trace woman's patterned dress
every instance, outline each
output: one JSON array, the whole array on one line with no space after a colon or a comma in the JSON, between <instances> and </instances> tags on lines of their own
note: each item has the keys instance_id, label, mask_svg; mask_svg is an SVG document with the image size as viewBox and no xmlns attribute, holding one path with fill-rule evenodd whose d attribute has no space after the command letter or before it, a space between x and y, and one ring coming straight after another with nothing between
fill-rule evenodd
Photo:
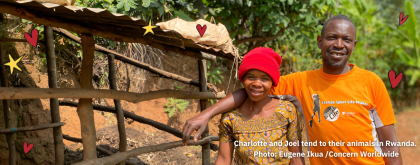
<instances>
[{"instance_id":1,"label":"woman's patterned dress","mask_svg":"<svg viewBox=\"0 0 420 165\"><path fill-rule=\"evenodd\" d=\"M293 104L287 101L279 100L279 104L273 115L269 117L246 120L238 111L238 109L225 113L222 115L219 127L219 132L220 142L226 143L227 142L232 142L239 141L235 144L242 144L250 142L267 142L267 146L262 145L258 146L238 146L234 148L234 162L237 164L289 164L290 159L281 155L279 155L280 151L284 151L281 153L288 153L288 147L286 146L286 141L294 142L301 137L298 137L298 131L300 136L300 129L298 130L297 116L297 112ZM268 152L276 154L275 156L271 155L272 156L260 157L257 154L254 158L254 152L259 152L264 153L268 153ZM273 144L278 143L274 146L270 146L270 142Z\"/></svg>"}]
</instances>

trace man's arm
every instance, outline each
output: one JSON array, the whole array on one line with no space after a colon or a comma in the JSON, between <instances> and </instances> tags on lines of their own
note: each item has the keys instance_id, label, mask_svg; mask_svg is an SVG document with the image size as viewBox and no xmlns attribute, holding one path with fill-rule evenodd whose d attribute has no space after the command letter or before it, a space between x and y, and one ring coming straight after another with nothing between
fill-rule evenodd
<instances>
[{"instance_id":1,"label":"man's arm","mask_svg":"<svg viewBox=\"0 0 420 165\"><path fill-rule=\"evenodd\" d=\"M392 125L387 125L376 129L378 133L380 143L381 142L383 142L383 144L386 144L386 141L395 142L397 142L395 131L393 123ZM397 154L398 152L398 157L384 157L384 158L386 165L402 165L402 159L399 146L390 146L383 145L381 148L383 153L387 153L388 151L393 152L394 150Z\"/></svg>"},{"instance_id":2,"label":"man's arm","mask_svg":"<svg viewBox=\"0 0 420 165\"><path fill-rule=\"evenodd\" d=\"M190 137L192 133L198 129L194 138L194 141L198 141L197 140L205 130L206 127L209 121L213 116L227 112L236 108L237 108L244 103L247 97L247 93L246 93L245 89L240 89L228 95L215 104L211 106L199 114L187 120L183 128L183 145L187 145Z\"/></svg>"},{"instance_id":3,"label":"man's arm","mask_svg":"<svg viewBox=\"0 0 420 165\"><path fill-rule=\"evenodd\" d=\"M225 142L227 143L221 142L219 143L220 147L219 148L218 156L216 160L215 165L227 165L231 164L232 160L234 147L233 146L233 142L231 141L229 142Z\"/></svg>"}]
</instances>

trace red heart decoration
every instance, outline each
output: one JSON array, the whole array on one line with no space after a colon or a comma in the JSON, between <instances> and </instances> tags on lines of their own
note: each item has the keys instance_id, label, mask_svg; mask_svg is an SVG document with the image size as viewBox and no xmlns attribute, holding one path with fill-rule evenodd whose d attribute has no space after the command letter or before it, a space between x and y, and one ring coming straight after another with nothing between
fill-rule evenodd
<instances>
[{"instance_id":1,"label":"red heart decoration","mask_svg":"<svg viewBox=\"0 0 420 165\"><path fill-rule=\"evenodd\" d=\"M33 144L31 144L27 145L27 142L24 142L24 151L26 155L33 147Z\"/></svg>"},{"instance_id":2,"label":"red heart decoration","mask_svg":"<svg viewBox=\"0 0 420 165\"><path fill-rule=\"evenodd\" d=\"M395 74L396 73L392 70L390 70L388 74L389 80L391 84L392 88L394 88L399 84L402 79L403 75L403 73L399 73L396 77Z\"/></svg>"},{"instance_id":3,"label":"red heart decoration","mask_svg":"<svg viewBox=\"0 0 420 165\"><path fill-rule=\"evenodd\" d=\"M202 26L199 24L197 24L196 27L201 37L203 36L205 32L207 27L205 26L207 25Z\"/></svg>"},{"instance_id":4,"label":"red heart decoration","mask_svg":"<svg viewBox=\"0 0 420 165\"><path fill-rule=\"evenodd\" d=\"M403 12L401 12L399 18L399 26L400 26L408 19L409 15L408 15L403 18Z\"/></svg>"},{"instance_id":5,"label":"red heart decoration","mask_svg":"<svg viewBox=\"0 0 420 165\"><path fill-rule=\"evenodd\" d=\"M25 33L24 36L27 41L33 46L35 47L37 46L38 38L38 33L39 33L37 29L33 29L31 33L32 33L32 37L31 34Z\"/></svg>"}]
</instances>

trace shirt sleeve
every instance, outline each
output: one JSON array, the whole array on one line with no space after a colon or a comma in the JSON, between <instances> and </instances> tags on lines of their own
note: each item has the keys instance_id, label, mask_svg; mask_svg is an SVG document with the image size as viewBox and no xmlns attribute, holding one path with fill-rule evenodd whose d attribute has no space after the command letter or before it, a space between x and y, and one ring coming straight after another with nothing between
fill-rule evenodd
<instances>
[{"instance_id":1,"label":"shirt sleeve","mask_svg":"<svg viewBox=\"0 0 420 165\"><path fill-rule=\"evenodd\" d=\"M279 82L277 86L276 87L272 87L270 93L272 95L292 95L297 96L297 95L299 92L300 88L302 85L302 76L305 75L301 72L296 72L298 73L294 73L283 76L280 76Z\"/></svg>"},{"instance_id":2,"label":"shirt sleeve","mask_svg":"<svg viewBox=\"0 0 420 165\"><path fill-rule=\"evenodd\" d=\"M288 117L289 123L287 129L287 134L286 136L288 141L295 141L302 138L299 136L301 131L300 131L298 123L297 115L297 111L294 105L289 102L286 102L286 105L287 113L289 113Z\"/></svg>"},{"instance_id":3,"label":"shirt sleeve","mask_svg":"<svg viewBox=\"0 0 420 165\"><path fill-rule=\"evenodd\" d=\"M374 96L375 106L376 112L379 118L383 125L383 126L390 125L394 124L396 121L393 110L391 100L385 85L378 75L374 75L373 85L372 88L374 88Z\"/></svg>"},{"instance_id":4,"label":"shirt sleeve","mask_svg":"<svg viewBox=\"0 0 420 165\"><path fill-rule=\"evenodd\" d=\"M224 113L221 118L220 120L219 129L219 141L225 143L229 142L233 142L234 140L233 135L232 124L230 118L231 117L233 117L227 113Z\"/></svg>"}]
</instances>

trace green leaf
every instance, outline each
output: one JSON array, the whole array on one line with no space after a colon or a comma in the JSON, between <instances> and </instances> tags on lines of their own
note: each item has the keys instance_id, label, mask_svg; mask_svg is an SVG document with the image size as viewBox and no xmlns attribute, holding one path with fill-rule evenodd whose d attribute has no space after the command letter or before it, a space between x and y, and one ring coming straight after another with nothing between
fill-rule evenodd
<instances>
[{"instance_id":1,"label":"green leaf","mask_svg":"<svg viewBox=\"0 0 420 165\"><path fill-rule=\"evenodd\" d=\"M172 104L170 101L169 103L165 103L164 106L168 106Z\"/></svg>"},{"instance_id":2,"label":"green leaf","mask_svg":"<svg viewBox=\"0 0 420 165\"><path fill-rule=\"evenodd\" d=\"M212 15L216 15L216 14L213 8L208 8L208 12Z\"/></svg>"},{"instance_id":3,"label":"green leaf","mask_svg":"<svg viewBox=\"0 0 420 165\"><path fill-rule=\"evenodd\" d=\"M161 17L164 13L165 12L164 7L162 4L158 9L159 14Z\"/></svg>"},{"instance_id":4,"label":"green leaf","mask_svg":"<svg viewBox=\"0 0 420 165\"><path fill-rule=\"evenodd\" d=\"M306 24L309 25L311 23L312 17L311 15L307 15L306 18Z\"/></svg>"},{"instance_id":5,"label":"green leaf","mask_svg":"<svg viewBox=\"0 0 420 165\"><path fill-rule=\"evenodd\" d=\"M397 48L396 51L397 54L400 58L401 59L407 64L413 66L415 66L415 62L413 58L409 55L401 48Z\"/></svg>"},{"instance_id":6,"label":"green leaf","mask_svg":"<svg viewBox=\"0 0 420 165\"><path fill-rule=\"evenodd\" d=\"M157 8L161 6L163 6L157 1L159 0L150 0L150 7Z\"/></svg>"},{"instance_id":7,"label":"green leaf","mask_svg":"<svg viewBox=\"0 0 420 165\"><path fill-rule=\"evenodd\" d=\"M181 11L174 11L175 16L177 16L182 19L186 21L195 21L192 19L187 15Z\"/></svg>"},{"instance_id":8,"label":"green leaf","mask_svg":"<svg viewBox=\"0 0 420 165\"><path fill-rule=\"evenodd\" d=\"M420 77L420 69L413 71L411 78L409 82L409 85L412 86L413 86Z\"/></svg>"},{"instance_id":9,"label":"green leaf","mask_svg":"<svg viewBox=\"0 0 420 165\"><path fill-rule=\"evenodd\" d=\"M172 107L167 107L169 108L165 108L164 112L169 112Z\"/></svg>"},{"instance_id":10,"label":"green leaf","mask_svg":"<svg viewBox=\"0 0 420 165\"><path fill-rule=\"evenodd\" d=\"M131 7L132 8L136 8L136 5L134 1L132 0L117 0L118 4L117 5L117 9L121 9L124 8L124 11L129 11Z\"/></svg>"},{"instance_id":11,"label":"green leaf","mask_svg":"<svg viewBox=\"0 0 420 165\"><path fill-rule=\"evenodd\" d=\"M241 6L243 6L243 4L242 0L236 0L237 3Z\"/></svg>"},{"instance_id":12,"label":"green leaf","mask_svg":"<svg viewBox=\"0 0 420 165\"><path fill-rule=\"evenodd\" d=\"M219 83L221 84L221 80L216 76L214 76L214 80Z\"/></svg>"},{"instance_id":13,"label":"green leaf","mask_svg":"<svg viewBox=\"0 0 420 165\"><path fill-rule=\"evenodd\" d=\"M175 111L175 107L171 107L171 110L169 110L168 117L170 118L174 115Z\"/></svg>"},{"instance_id":14,"label":"green leaf","mask_svg":"<svg viewBox=\"0 0 420 165\"><path fill-rule=\"evenodd\" d=\"M147 8L148 7L150 6L151 0L142 0L142 6Z\"/></svg>"},{"instance_id":15,"label":"green leaf","mask_svg":"<svg viewBox=\"0 0 420 165\"><path fill-rule=\"evenodd\" d=\"M271 29L271 25L273 25L267 21L266 20L262 29L263 32L266 32L270 30Z\"/></svg>"}]
</instances>

